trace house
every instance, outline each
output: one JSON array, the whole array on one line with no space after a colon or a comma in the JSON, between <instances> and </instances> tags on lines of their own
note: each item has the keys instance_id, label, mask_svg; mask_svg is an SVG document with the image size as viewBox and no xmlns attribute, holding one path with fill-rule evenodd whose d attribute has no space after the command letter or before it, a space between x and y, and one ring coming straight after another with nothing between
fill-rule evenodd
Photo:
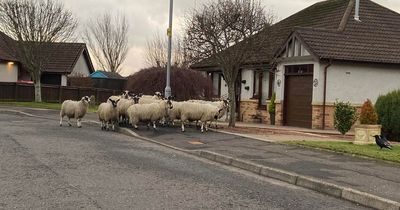
<instances>
[{"instance_id":1,"label":"house","mask_svg":"<svg viewBox=\"0 0 400 210\"><path fill-rule=\"evenodd\" d=\"M400 89L400 14L382 6L370 0L360 0L358 8L355 0L327 0L315 4L273 25L266 30L256 35L259 48L253 51L249 60L243 65L238 83L240 95L240 101L239 118L244 121L253 121L254 117L260 115L268 122L265 106L272 92L276 92L276 124L281 125L320 129L333 129L333 105L336 100L348 101L358 107L368 98L375 102L378 96L395 89ZM215 94L222 95L226 94L220 84L224 84L221 80L220 72L210 59L206 59L192 66L197 70L203 71L212 76Z\"/></svg>"},{"instance_id":2,"label":"house","mask_svg":"<svg viewBox=\"0 0 400 210\"><path fill-rule=\"evenodd\" d=\"M121 90L125 89L127 78L123 77L119 74L115 72L111 72L98 70L94 72L90 75L90 76L92 80L93 86L97 88L111 89L116 90Z\"/></svg>"},{"instance_id":3,"label":"house","mask_svg":"<svg viewBox=\"0 0 400 210\"><path fill-rule=\"evenodd\" d=\"M44 65L44 70L41 79L42 84L46 84L66 86L67 84L67 76L72 75L89 76L94 70L92 62L85 44L81 43L48 43L47 45L43 45L42 51L50 56ZM23 67L16 56L9 50L11 45L17 42L0 31L0 82L24 82L31 83L32 80L30 75Z\"/></svg>"}]
</instances>

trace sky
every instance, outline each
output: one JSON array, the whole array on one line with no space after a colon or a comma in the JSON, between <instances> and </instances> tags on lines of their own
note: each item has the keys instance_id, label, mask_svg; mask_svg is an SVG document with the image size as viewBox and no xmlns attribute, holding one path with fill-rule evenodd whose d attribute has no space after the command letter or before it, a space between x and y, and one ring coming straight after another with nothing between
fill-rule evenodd
<instances>
[{"instance_id":1,"label":"sky","mask_svg":"<svg viewBox=\"0 0 400 210\"><path fill-rule=\"evenodd\" d=\"M169 7L169 0L62 0L67 8L76 16L79 22L78 34L81 32L88 20L94 18L106 12L117 13L124 13L126 16L130 25L129 38L130 49L121 73L124 77L130 75L141 69L146 67L145 59L144 55L146 46L146 41L151 40L155 33L165 34L168 27ZM266 10L272 10L277 18L277 20L283 19L321 0L261 0L262 3ZM214 0L174 0L173 27L174 34L179 33L182 29L182 21L185 14L193 8L200 5L205 2ZM400 13L400 0L373 0L373 1L393 10Z\"/></svg>"}]
</instances>

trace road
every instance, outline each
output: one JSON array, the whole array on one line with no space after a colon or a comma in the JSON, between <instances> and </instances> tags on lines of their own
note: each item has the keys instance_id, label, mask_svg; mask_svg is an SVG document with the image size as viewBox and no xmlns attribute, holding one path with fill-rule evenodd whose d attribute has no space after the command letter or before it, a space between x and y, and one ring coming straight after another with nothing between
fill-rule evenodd
<instances>
[{"instance_id":1,"label":"road","mask_svg":"<svg viewBox=\"0 0 400 210\"><path fill-rule=\"evenodd\" d=\"M259 177L237 169L230 168L153 144L116 133L102 131L97 126L86 124L81 129L74 127L59 127L57 117L53 115L45 116L53 119L43 119L3 113L0 117L0 209L131 209L365 209L355 204L267 178Z\"/></svg>"}]
</instances>

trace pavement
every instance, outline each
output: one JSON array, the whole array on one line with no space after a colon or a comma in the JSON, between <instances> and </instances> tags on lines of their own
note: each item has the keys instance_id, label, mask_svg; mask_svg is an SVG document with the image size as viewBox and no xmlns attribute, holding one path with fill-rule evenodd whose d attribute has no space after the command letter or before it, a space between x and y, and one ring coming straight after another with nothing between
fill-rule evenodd
<instances>
[{"instance_id":1,"label":"pavement","mask_svg":"<svg viewBox=\"0 0 400 210\"><path fill-rule=\"evenodd\" d=\"M363 204L363 205L379 209L400 209L400 175L400 165L376 160L363 158L326 151L280 144L264 139L254 139L241 135L216 132L201 133L195 128L188 128L184 134L177 128L160 127L156 132L141 126L139 130L129 130L132 136L140 137L173 148L201 156L210 160L250 171L262 175L321 192L337 197ZM88 119L95 119L95 115L88 115Z\"/></svg>"}]
</instances>

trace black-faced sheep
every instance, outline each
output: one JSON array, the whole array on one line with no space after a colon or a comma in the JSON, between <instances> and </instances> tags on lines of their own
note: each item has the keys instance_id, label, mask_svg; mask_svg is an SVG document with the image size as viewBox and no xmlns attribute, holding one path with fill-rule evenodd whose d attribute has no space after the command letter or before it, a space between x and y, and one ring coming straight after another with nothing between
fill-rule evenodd
<instances>
[{"instance_id":1,"label":"black-faced sheep","mask_svg":"<svg viewBox=\"0 0 400 210\"><path fill-rule=\"evenodd\" d=\"M101 129L104 130L109 130L109 125L113 126L112 127L112 130L115 131L115 123L119 122L118 121L118 117L117 104L121 99L117 99L115 102L113 99L109 98L106 103L103 103L99 105L98 110L98 116L101 123Z\"/></svg>"}]
</instances>

